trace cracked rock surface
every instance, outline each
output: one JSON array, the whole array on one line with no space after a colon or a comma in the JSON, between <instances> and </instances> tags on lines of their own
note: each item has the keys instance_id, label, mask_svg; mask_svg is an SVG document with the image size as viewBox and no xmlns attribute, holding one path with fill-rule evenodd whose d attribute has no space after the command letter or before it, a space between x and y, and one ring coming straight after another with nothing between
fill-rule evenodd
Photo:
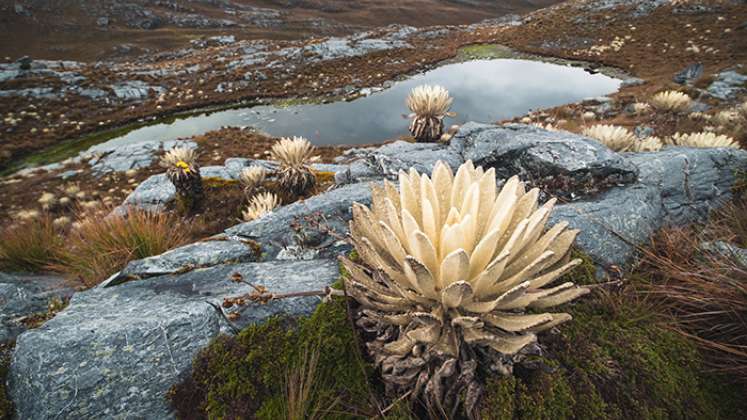
<instances>
[{"instance_id":1,"label":"cracked rock surface","mask_svg":"<svg viewBox=\"0 0 747 420\"><path fill-rule=\"evenodd\" d=\"M219 333L233 331L218 308L224 297L248 293L251 289L248 285L231 282L229 277L237 272L254 283L264 285L275 292L321 289L335 281L339 274L336 261L326 260L231 264L197 270L178 276L168 275L128 283L108 288L96 288L74 295L68 307L40 328L29 331L18 338L9 376L11 394L19 419L73 418L77 419L120 418L162 419L171 417L164 395L190 367L193 357ZM250 304L242 308L238 328L257 322L279 313L297 316L310 313L320 300L316 297L303 297L271 302L264 305Z\"/></svg>"}]
</instances>

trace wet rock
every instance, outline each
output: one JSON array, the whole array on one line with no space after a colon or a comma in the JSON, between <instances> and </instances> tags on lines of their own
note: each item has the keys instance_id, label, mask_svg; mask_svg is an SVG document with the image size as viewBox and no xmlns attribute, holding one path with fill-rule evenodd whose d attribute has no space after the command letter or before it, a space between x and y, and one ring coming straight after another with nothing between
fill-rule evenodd
<instances>
[{"instance_id":1,"label":"wet rock","mask_svg":"<svg viewBox=\"0 0 747 420\"><path fill-rule=\"evenodd\" d=\"M696 63L687 67L675 75L673 79L676 83L681 84L685 84L689 83L698 79L702 76L704 69L703 63Z\"/></svg>"},{"instance_id":2,"label":"wet rock","mask_svg":"<svg viewBox=\"0 0 747 420\"><path fill-rule=\"evenodd\" d=\"M707 89L707 92L712 96L718 99L725 100L730 100L735 98L744 90L744 86L747 81L747 76L739 73L733 70L729 70L717 74L715 79Z\"/></svg>"},{"instance_id":3,"label":"wet rock","mask_svg":"<svg viewBox=\"0 0 747 420\"><path fill-rule=\"evenodd\" d=\"M233 240L210 240L191 244L174 249L162 254L131 262L119 273L100 285L100 287L111 287L129 280L140 279L169 274L175 274L199 268L203 268L225 264L232 264L256 261L258 256L251 244Z\"/></svg>"},{"instance_id":4,"label":"wet rock","mask_svg":"<svg viewBox=\"0 0 747 420\"><path fill-rule=\"evenodd\" d=\"M95 288L75 295L67 308L40 328L26 332L18 338L9 373L10 393L20 419L73 418L77 419L128 418L164 419L173 417L164 394L190 369L193 357L217 335L233 331L219 309L224 298L252 292L250 286L229 281L235 272L255 284L263 285L273 292L282 293L323 289L339 277L337 261L326 260L292 262L278 261L229 265L136 281L109 288ZM253 304L230 310L241 313L237 327L261 322L274 315L282 313L294 316L310 313L320 300L317 296L273 301L263 305Z\"/></svg>"},{"instance_id":5,"label":"wet rock","mask_svg":"<svg viewBox=\"0 0 747 420\"><path fill-rule=\"evenodd\" d=\"M284 247L297 246L308 248L309 237L313 237L314 247L322 257L333 257L351 248L343 240L347 230L347 223L352 217L350 207L354 201L369 205L371 197L370 183L358 183L344 186L280 208L256 220L240 224L226 230L228 237L235 236L253 240L261 244L263 258L275 258Z\"/></svg>"},{"instance_id":6,"label":"wet rock","mask_svg":"<svg viewBox=\"0 0 747 420\"><path fill-rule=\"evenodd\" d=\"M54 299L66 299L72 296L75 291L68 282L59 276L0 273L0 344L12 340L26 328L23 322L24 318L30 315L47 312L50 301Z\"/></svg>"}]
</instances>

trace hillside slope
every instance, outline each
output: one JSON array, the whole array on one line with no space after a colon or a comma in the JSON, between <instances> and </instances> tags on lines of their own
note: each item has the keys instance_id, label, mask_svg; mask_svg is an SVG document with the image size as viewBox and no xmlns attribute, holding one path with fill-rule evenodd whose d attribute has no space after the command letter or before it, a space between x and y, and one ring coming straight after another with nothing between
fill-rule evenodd
<instances>
[{"instance_id":1,"label":"hillside slope","mask_svg":"<svg viewBox=\"0 0 747 420\"><path fill-rule=\"evenodd\" d=\"M359 30L396 23L418 26L471 23L508 14L528 12L560 1L557 0L512 0L497 2L485 0L361 0L357 1L339 0L324 1L318 0L133 0L126 1L104 0L61 1L51 0L19 0L0 3L0 57L18 58L27 55L37 58L86 61L128 56L183 47L201 37L234 35L237 39L296 39L301 37L346 34Z\"/></svg>"}]
</instances>

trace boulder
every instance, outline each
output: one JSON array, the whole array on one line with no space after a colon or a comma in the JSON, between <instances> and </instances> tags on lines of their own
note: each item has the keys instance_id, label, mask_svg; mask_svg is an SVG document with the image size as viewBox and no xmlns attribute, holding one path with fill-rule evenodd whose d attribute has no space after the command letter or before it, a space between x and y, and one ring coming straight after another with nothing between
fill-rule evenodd
<instances>
[{"instance_id":1,"label":"boulder","mask_svg":"<svg viewBox=\"0 0 747 420\"><path fill-rule=\"evenodd\" d=\"M472 160L475 165L495 168L498 178L506 178L516 175L533 185L541 187L545 191L568 199L572 199L598 192L609 187L634 182L636 177L636 167L621 156L596 141L565 131L550 131L531 126L519 124L510 124L499 126L474 123L464 124L452 140L452 147L460 150L465 160Z\"/></svg>"},{"instance_id":2,"label":"boulder","mask_svg":"<svg viewBox=\"0 0 747 420\"><path fill-rule=\"evenodd\" d=\"M256 241L261 245L263 258L275 258L283 248L292 247L312 249L315 255L326 256L334 256L350 248L343 240L348 230L347 223L352 217L350 208L353 202L369 204L371 199L370 185L366 183L357 183L340 187L307 199L280 208L256 220L240 224L224 231L229 237L235 236ZM310 254L304 253L303 259L308 259Z\"/></svg>"},{"instance_id":3,"label":"boulder","mask_svg":"<svg viewBox=\"0 0 747 420\"><path fill-rule=\"evenodd\" d=\"M49 275L37 275L0 273L0 343L10 341L27 328L22 321L29 315L47 312L50 301L57 299L66 299L72 296L75 291L68 282L59 276Z\"/></svg>"},{"instance_id":4,"label":"boulder","mask_svg":"<svg viewBox=\"0 0 747 420\"><path fill-rule=\"evenodd\" d=\"M664 226L685 224L706 219L710 211L721 206L731 198L731 189L736 182L735 174L738 169L747 167L747 152L738 149L690 148L668 148L660 152L627 154L625 158L639 170L639 182L632 185L614 188L603 194L580 201L557 206L550 218L551 224L565 219L573 227L581 230L577 240L577 246L593 258L595 263L604 268L614 266L623 267L636 253L638 246L644 244L653 233Z\"/></svg>"},{"instance_id":5,"label":"boulder","mask_svg":"<svg viewBox=\"0 0 747 420\"><path fill-rule=\"evenodd\" d=\"M229 281L236 272L254 284L266 286L272 292L282 293L323 289L339 277L337 262L332 260L228 264L178 275L168 275L106 288L96 288L74 295L68 307L40 328L28 331L18 338L9 373L9 389L19 419L73 418L78 419L125 418L163 419L172 417L165 394L190 368L193 357L216 336L281 313L296 316L311 313L319 301L318 297L292 298L235 308L241 315L236 325L230 325L219 308L224 298L252 292L249 285Z\"/></svg>"}]
</instances>

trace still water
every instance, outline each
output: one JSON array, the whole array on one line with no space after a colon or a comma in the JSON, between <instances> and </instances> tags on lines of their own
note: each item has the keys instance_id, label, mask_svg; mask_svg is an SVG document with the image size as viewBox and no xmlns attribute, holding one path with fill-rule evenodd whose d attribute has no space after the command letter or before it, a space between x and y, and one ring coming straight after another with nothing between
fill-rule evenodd
<instances>
[{"instance_id":1,"label":"still water","mask_svg":"<svg viewBox=\"0 0 747 420\"><path fill-rule=\"evenodd\" d=\"M457 113L456 118L446 118L446 125L463 123L468 121L493 122L526 114L530 110L551 107L574 102L588 97L605 95L618 90L621 81L601 74L590 74L581 68L526 60L498 59L494 60L477 60L446 65L395 83L389 88L349 102L342 101L326 104L306 104L283 107L264 105L191 116L166 124L158 124L134 130L125 135L109 141L106 145L112 145L150 140L169 140L197 135L226 126L250 126L274 136L304 136L316 144L359 144L380 142L407 134L407 127L405 99L410 89L421 84L438 84L447 88L454 99L452 110Z\"/></svg>"}]
</instances>

